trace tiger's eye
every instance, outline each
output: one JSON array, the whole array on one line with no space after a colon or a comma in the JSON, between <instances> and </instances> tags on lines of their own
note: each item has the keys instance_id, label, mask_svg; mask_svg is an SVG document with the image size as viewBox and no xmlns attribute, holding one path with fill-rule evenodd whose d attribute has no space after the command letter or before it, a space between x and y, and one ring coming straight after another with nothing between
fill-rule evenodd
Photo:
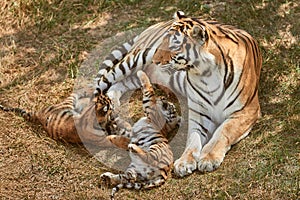
<instances>
[{"instance_id":1,"label":"tiger's eye","mask_svg":"<svg viewBox=\"0 0 300 200\"><path fill-rule=\"evenodd\" d=\"M107 112L108 110L108 106L107 105L103 107L103 112Z\"/></svg>"}]
</instances>

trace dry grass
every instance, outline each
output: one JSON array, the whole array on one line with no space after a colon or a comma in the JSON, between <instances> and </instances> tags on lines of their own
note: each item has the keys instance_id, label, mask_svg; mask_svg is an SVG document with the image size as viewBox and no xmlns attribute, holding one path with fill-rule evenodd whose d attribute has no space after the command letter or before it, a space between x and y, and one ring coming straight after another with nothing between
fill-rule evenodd
<instances>
[{"instance_id":1,"label":"dry grass","mask_svg":"<svg viewBox=\"0 0 300 200\"><path fill-rule=\"evenodd\" d=\"M142 27L170 18L176 9L184 10L188 15L201 16L237 26L250 32L259 42L263 53L264 61L261 78L260 95L263 117L254 128L250 136L233 147L220 168L212 173L203 174L197 173L182 179L172 178L163 186L153 190L136 192L124 190L117 194L118 199L300 199L300 138L299 134L300 126L300 83L300 45L299 41L300 25L300 3L295 0L266 1L254 0L202 1L191 0L187 1L179 0L166 1L162 0L155 0L150 3L137 0L106 1L82 0L69 1L65 0L1 0L0 5L0 102L13 106L36 109L40 107L61 101L65 97L73 90L74 81L80 65L85 58L86 52L92 51L100 41L125 30ZM13 114L0 112L0 199L107 199L110 190L99 185L99 175L107 169L95 159L82 147L60 143L47 138L41 127L33 126Z\"/></svg>"}]
</instances>

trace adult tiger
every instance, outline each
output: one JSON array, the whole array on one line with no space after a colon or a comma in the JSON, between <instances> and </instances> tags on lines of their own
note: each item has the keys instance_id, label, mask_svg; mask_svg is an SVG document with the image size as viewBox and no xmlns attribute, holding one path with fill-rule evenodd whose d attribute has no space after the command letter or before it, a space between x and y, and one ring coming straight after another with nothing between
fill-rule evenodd
<instances>
[{"instance_id":1,"label":"adult tiger","mask_svg":"<svg viewBox=\"0 0 300 200\"><path fill-rule=\"evenodd\" d=\"M197 169L201 171L212 171L219 167L231 146L246 136L260 115L260 107L258 97L258 85L262 61L261 55L256 41L246 31L212 21L205 21L199 18L190 18L185 16L183 12L175 12L175 18L170 21L152 26L142 32L130 47L127 52L116 61L113 66L108 67L98 81L96 93L100 91L112 91L116 90L122 92L140 86L135 74L138 70L143 69L153 82L161 83L186 97L188 104L188 135L186 148L181 157L175 161L174 170L177 175L182 176L190 174Z\"/></svg>"}]
</instances>

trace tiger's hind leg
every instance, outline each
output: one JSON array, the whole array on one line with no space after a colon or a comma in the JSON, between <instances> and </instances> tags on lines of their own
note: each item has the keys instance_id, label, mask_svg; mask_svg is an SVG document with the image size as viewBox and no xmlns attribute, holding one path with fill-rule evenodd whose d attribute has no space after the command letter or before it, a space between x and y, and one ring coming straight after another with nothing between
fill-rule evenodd
<instances>
[{"instance_id":1,"label":"tiger's hind leg","mask_svg":"<svg viewBox=\"0 0 300 200\"><path fill-rule=\"evenodd\" d=\"M108 185L113 186L112 192L111 195L111 199L113 199L116 192L124 187L128 188L141 189L142 185L138 183L135 182L137 177L137 174L135 170L130 165L124 174L114 174L110 172L106 172L102 174L101 175L100 177L102 181Z\"/></svg>"}]
</instances>

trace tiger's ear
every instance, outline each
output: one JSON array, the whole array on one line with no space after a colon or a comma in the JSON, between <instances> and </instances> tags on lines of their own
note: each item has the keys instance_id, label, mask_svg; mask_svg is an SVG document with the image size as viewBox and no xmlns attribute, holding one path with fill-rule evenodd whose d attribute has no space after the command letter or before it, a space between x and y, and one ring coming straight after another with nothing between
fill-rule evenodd
<instances>
[{"instance_id":1,"label":"tiger's ear","mask_svg":"<svg viewBox=\"0 0 300 200\"><path fill-rule=\"evenodd\" d=\"M201 45L204 44L208 37L207 35L208 35L205 27L203 26L194 25L190 34L191 34L192 37L198 40Z\"/></svg>"},{"instance_id":2,"label":"tiger's ear","mask_svg":"<svg viewBox=\"0 0 300 200\"><path fill-rule=\"evenodd\" d=\"M179 20L183 18L187 18L186 17L183 11L178 11L176 12L175 12L173 17L175 20Z\"/></svg>"}]
</instances>

